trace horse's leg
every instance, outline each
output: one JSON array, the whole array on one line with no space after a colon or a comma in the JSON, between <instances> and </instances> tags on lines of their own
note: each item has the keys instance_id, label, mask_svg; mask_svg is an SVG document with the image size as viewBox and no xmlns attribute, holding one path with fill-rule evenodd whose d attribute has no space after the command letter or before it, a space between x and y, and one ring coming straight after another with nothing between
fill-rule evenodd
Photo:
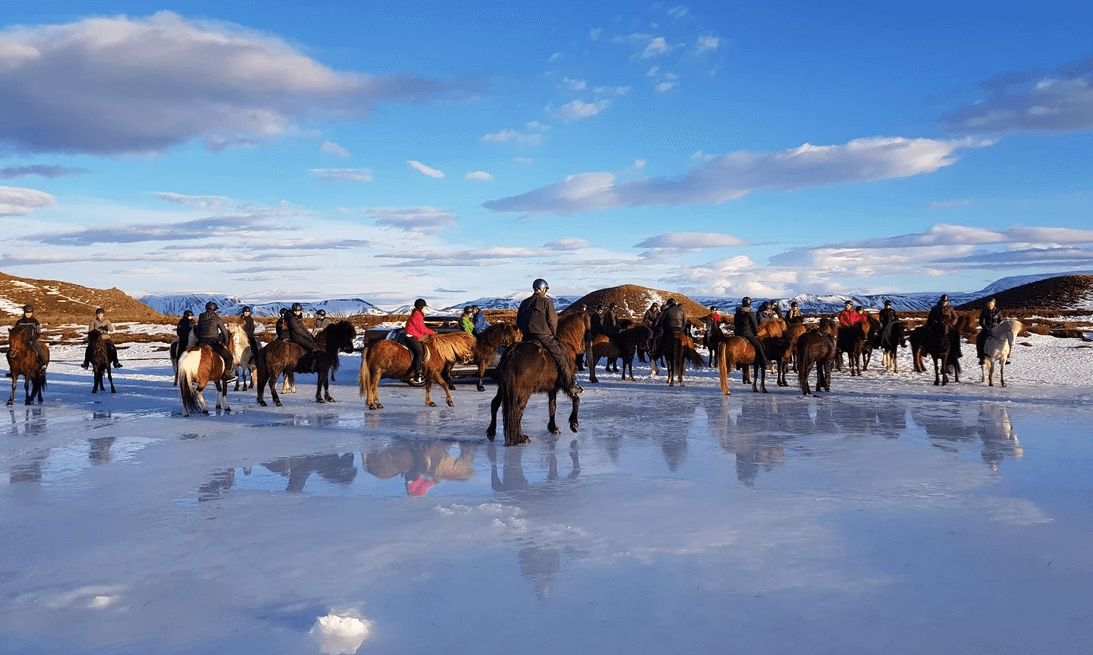
<instances>
[{"instance_id":1,"label":"horse's leg","mask_svg":"<svg viewBox=\"0 0 1093 655\"><path fill-rule=\"evenodd\" d=\"M261 406L265 407L267 405L263 397L265 388L269 382L269 377L268 362L258 371L258 378L256 386L257 396L257 403Z\"/></svg>"},{"instance_id":2,"label":"horse's leg","mask_svg":"<svg viewBox=\"0 0 1093 655\"><path fill-rule=\"evenodd\" d=\"M548 411L549 419L547 429L552 435L556 435L560 434L560 430L557 425L555 420L557 400L557 388L548 391Z\"/></svg>"},{"instance_id":3,"label":"horse's leg","mask_svg":"<svg viewBox=\"0 0 1093 655\"><path fill-rule=\"evenodd\" d=\"M496 435L497 412L502 400L502 392L499 381L499 387L497 392L491 403L491 420L486 432L488 439L492 442Z\"/></svg>"},{"instance_id":4,"label":"horse's leg","mask_svg":"<svg viewBox=\"0 0 1093 655\"><path fill-rule=\"evenodd\" d=\"M578 412L580 401L578 396L575 395L571 397L572 399L572 410L569 419L569 426L572 432L576 433L579 429Z\"/></svg>"},{"instance_id":5,"label":"horse's leg","mask_svg":"<svg viewBox=\"0 0 1093 655\"><path fill-rule=\"evenodd\" d=\"M478 382L476 387L477 391L481 392L485 391L484 382L484 374L488 364L488 362L484 357L478 363Z\"/></svg>"},{"instance_id":6,"label":"horse's leg","mask_svg":"<svg viewBox=\"0 0 1093 655\"><path fill-rule=\"evenodd\" d=\"M761 371L759 372L760 378L760 388L763 393L768 393L765 384L766 371L766 367L760 367Z\"/></svg>"},{"instance_id":7,"label":"horse's leg","mask_svg":"<svg viewBox=\"0 0 1093 655\"><path fill-rule=\"evenodd\" d=\"M323 384L324 400L329 403L335 402L335 399L330 395L329 390L329 381L333 380L333 367L329 371L329 380L328 380L326 375L323 375Z\"/></svg>"},{"instance_id":8,"label":"horse's leg","mask_svg":"<svg viewBox=\"0 0 1093 655\"><path fill-rule=\"evenodd\" d=\"M598 383L598 378L595 371L597 363L599 358L591 353L587 359L587 367L589 371L589 383Z\"/></svg>"},{"instance_id":9,"label":"horse's leg","mask_svg":"<svg viewBox=\"0 0 1093 655\"><path fill-rule=\"evenodd\" d=\"M271 373L268 383L271 399L277 407L283 407L276 389L276 380L283 372L275 368Z\"/></svg>"},{"instance_id":10,"label":"horse's leg","mask_svg":"<svg viewBox=\"0 0 1093 655\"><path fill-rule=\"evenodd\" d=\"M999 366L1000 384L1004 388L1006 385L1004 377L1005 364L1006 354L1003 354L1003 356L999 358L999 361L998 368Z\"/></svg>"},{"instance_id":11,"label":"horse's leg","mask_svg":"<svg viewBox=\"0 0 1093 655\"><path fill-rule=\"evenodd\" d=\"M207 381L201 381L199 378L198 384L195 389L197 398L202 410L203 414L208 415L209 413L206 402L204 401L203 394L204 389L207 384Z\"/></svg>"},{"instance_id":12,"label":"horse's leg","mask_svg":"<svg viewBox=\"0 0 1093 655\"><path fill-rule=\"evenodd\" d=\"M116 393L116 389L112 379L112 368L108 365L106 368L106 374L109 382L111 386L111 392L112 394ZM103 387L103 391L105 391L105 387Z\"/></svg>"}]
</instances>

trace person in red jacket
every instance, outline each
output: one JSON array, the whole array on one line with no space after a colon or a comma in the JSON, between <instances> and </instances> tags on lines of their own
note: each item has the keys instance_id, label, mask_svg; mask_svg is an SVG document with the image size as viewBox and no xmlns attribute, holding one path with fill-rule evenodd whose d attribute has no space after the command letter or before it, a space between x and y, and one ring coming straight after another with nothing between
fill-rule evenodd
<instances>
[{"instance_id":1,"label":"person in red jacket","mask_svg":"<svg viewBox=\"0 0 1093 655\"><path fill-rule=\"evenodd\" d=\"M843 311L839 313L838 318L841 325L848 327L858 322L861 322L866 320L865 316L854 310L852 301L847 300Z\"/></svg>"},{"instance_id":2,"label":"person in red jacket","mask_svg":"<svg viewBox=\"0 0 1093 655\"><path fill-rule=\"evenodd\" d=\"M420 383L424 381L422 362L424 355L424 347L419 341L425 337L434 334L434 331L426 326L424 320L423 310L427 305L425 300L420 298L415 301L413 309L406 323L406 337L405 341L413 356L414 384Z\"/></svg>"}]
</instances>

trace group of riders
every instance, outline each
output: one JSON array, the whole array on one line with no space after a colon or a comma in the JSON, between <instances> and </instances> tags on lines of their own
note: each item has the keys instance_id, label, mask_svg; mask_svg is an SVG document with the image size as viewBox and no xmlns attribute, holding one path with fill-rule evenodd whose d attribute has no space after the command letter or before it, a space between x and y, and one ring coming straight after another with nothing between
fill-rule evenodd
<instances>
[{"instance_id":1,"label":"group of riders","mask_svg":"<svg viewBox=\"0 0 1093 655\"><path fill-rule=\"evenodd\" d=\"M516 324L526 341L538 343L557 365L561 389L572 396L581 393L567 355L557 336L558 316L553 302L547 295L549 284L542 278L534 280L532 295L522 302L517 312ZM218 311L218 305L211 301L206 303L204 312L196 317L187 309L175 328L181 349L190 343L192 332L196 346L208 346L225 360L223 381L235 381L230 335ZM776 318L792 323L804 321L797 301L792 301L784 317L778 302L762 302L757 313L752 310L752 298L744 297L731 320L734 334L747 340L753 346L759 365L766 366L767 356L758 335L761 322ZM282 311L275 325L276 337L295 343L308 352L316 351L315 336L331 323L324 310L318 310L311 331L304 325L302 305L294 303ZM670 297L662 309L655 301L644 314L643 321L653 329L653 343L660 343L665 335L689 334L691 327L683 305ZM426 300L418 298L405 325L405 344L412 354L412 380L423 380L424 338L435 333L424 323ZM31 305L26 305L14 326L21 327L41 366L47 363L38 341L42 329ZM1004 320L992 297L980 314L978 322L980 329L976 341L977 357L982 364L985 342L992 329ZM926 323L928 329L948 330L956 325L957 317L945 293L930 310ZM97 308L87 333L97 332L106 344L110 364L120 369L116 348L110 337L114 330L103 309ZM592 312L594 331L608 335L618 334L623 327L618 305L612 302L602 313ZM490 326L479 308L473 305L465 308L459 324L467 332L476 335ZM849 326L868 320L862 308L847 300L837 319L842 326ZM241 314L243 330L253 352L259 351L251 308L244 305ZM899 318L889 299L877 316L883 338ZM703 319L708 333L730 320L711 305L709 315ZM88 368L93 353L89 342L82 367ZM588 312L589 308L583 304L579 310Z\"/></svg>"}]
</instances>

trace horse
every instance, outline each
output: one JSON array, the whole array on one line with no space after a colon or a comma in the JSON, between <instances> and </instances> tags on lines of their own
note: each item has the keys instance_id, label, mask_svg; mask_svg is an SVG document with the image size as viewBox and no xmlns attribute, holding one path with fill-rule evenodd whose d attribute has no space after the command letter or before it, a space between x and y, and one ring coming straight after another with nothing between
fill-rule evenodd
<instances>
[{"instance_id":1,"label":"horse","mask_svg":"<svg viewBox=\"0 0 1093 655\"><path fill-rule=\"evenodd\" d=\"M920 364L922 353L928 354L933 360L935 373L935 386L939 385L943 386L948 384L948 371L952 368L955 382L959 382L960 367L959 360L961 356L959 340L961 335L953 326L942 324L932 326L923 326L912 332L912 340L920 329L918 359Z\"/></svg>"},{"instance_id":2,"label":"horse","mask_svg":"<svg viewBox=\"0 0 1093 655\"><path fill-rule=\"evenodd\" d=\"M180 339L173 340L169 349L169 355L174 373L174 378L173 385L177 387L178 381L177 381L179 366L179 360L182 354L190 347L196 345L196 330L191 330L188 336L188 342L185 344L180 344Z\"/></svg>"},{"instance_id":3,"label":"horse","mask_svg":"<svg viewBox=\"0 0 1093 655\"><path fill-rule=\"evenodd\" d=\"M9 330L9 349L7 355L7 359L12 381L12 393L6 405L13 406L19 375L24 377L25 404L30 405L35 397L40 405L43 401L42 393L46 386L46 370L49 362L50 352L47 343L38 342L45 362L39 366L36 352L26 338L25 329L21 326L16 326Z\"/></svg>"},{"instance_id":4,"label":"horse","mask_svg":"<svg viewBox=\"0 0 1093 655\"><path fill-rule=\"evenodd\" d=\"M475 345L473 351L473 360L478 368L478 383L476 387L478 391L486 391L483 382L486 369L493 359L499 349L506 348L519 341L521 337L519 329L512 325L498 323L492 325L475 335Z\"/></svg>"},{"instance_id":5,"label":"horse","mask_svg":"<svg viewBox=\"0 0 1093 655\"><path fill-rule=\"evenodd\" d=\"M796 358L795 356L797 340L809 329L803 322L790 322L783 333L783 337L787 340L787 348L789 355L789 360L794 371L796 371Z\"/></svg>"},{"instance_id":6,"label":"horse","mask_svg":"<svg viewBox=\"0 0 1093 655\"><path fill-rule=\"evenodd\" d=\"M788 324L783 319L777 318L772 318L762 321L755 336L761 340L769 337L774 338L783 336Z\"/></svg>"},{"instance_id":7,"label":"horse","mask_svg":"<svg viewBox=\"0 0 1093 655\"><path fill-rule=\"evenodd\" d=\"M110 393L116 393L116 389L112 379L112 373L108 348L101 332L96 329L88 332L90 357L93 373L93 386L92 393L95 394L100 389L105 393L105 385L103 380L104 372L112 388Z\"/></svg>"},{"instance_id":8,"label":"horse","mask_svg":"<svg viewBox=\"0 0 1093 655\"><path fill-rule=\"evenodd\" d=\"M701 368L704 364L703 358L695 351L693 339L685 334L681 333L666 333L661 338L660 351L659 356L663 356L666 361L668 386L673 386L677 378L681 387L685 386L683 377L686 361L690 361L696 369ZM655 359L651 356L652 375L660 374Z\"/></svg>"},{"instance_id":9,"label":"horse","mask_svg":"<svg viewBox=\"0 0 1093 655\"><path fill-rule=\"evenodd\" d=\"M733 336L727 338L718 345L717 360L722 394L731 395L728 385L728 376L735 367L740 366L744 369L742 382L746 384L749 376L747 366L754 367L754 376L751 380L754 392L760 392L759 383L763 393L767 393L765 383L766 369L758 363L759 359L756 355L755 348L743 337Z\"/></svg>"},{"instance_id":10,"label":"horse","mask_svg":"<svg viewBox=\"0 0 1093 655\"><path fill-rule=\"evenodd\" d=\"M844 351L848 356L848 366L851 376L860 376L862 372L862 364L863 352L869 345L870 324L866 321L859 321L847 326L843 325L839 327L836 339L836 367L841 368L841 355Z\"/></svg>"},{"instance_id":11,"label":"horse","mask_svg":"<svg viewBox=\"0 0 1093 655\"><path fill-rule=\"evenodd\" d=\"M391 339L383 339L365 347L362 354L359 376L359 394L364 397L370 410L384 409L378 398L378 388L381 378L392 378L408 381L413 373L413 355L407 347ZM420 340L425 350L423 365L425 381L425 404L430 407L437 407L431 399L432 385L434 381L444 389L447 406L454 406L448 383L451 367L456 361L473 356L476 343L475 337L464 331L445 334L435 334Z\"/></svg>"},{"instance_id":12,"label":"horse","mask_svg":"<svg viewBox=\"0 0 1093 655\"><path fill-rule=\"evenodd\" d=\"M315 399L317 403L335 402L329 393L329 371L338 366L338 352L353 353L356 334L353 324L345 320L327 325L314 339L316 350L307 353L300 345L287 340L278 339L261 348L256 359L258 376L257 401L259 405L266 406L263 396L264 388L268 385L274 404L278 407L282 406L275 388L277 378L282 374L299 373L316 373L318 377Z\"/></svg>"},{"instance_id":13,"label":"horse","mask_svg":"<svg viewBox=\"0 0 1093 655\"><path fill-rule=\"evenodd\" d=\"M649 350L654 331L647 324L639 322L628 327L615 335L599 335L593 339L588 365L590 383L599 383L595 371L595 367L601 357L621 359L623 363L621 377L625 380L627 369L629 369L629 379L634 382L633 363L636 354L640 349Z\"/></svg>"},{"instance_id":14,"label":"horse","mask_svg":"<svg viewBox=\"0 0 1093 655\"><path fill-rule=\"evenodd\" d=\"M486 432L488 439L492 441L496 436L497 409L503 405L503 428L506 446L526 443L531 440L522 431L522 417L530 396L535 393L547 393L549 414L548 430L555 435L561 433L555 421L557 395L562 383L555 361L542 347L533 342L524 341L514 345L506 351L497 367L498 379L498 391L491 403L491 421ZM567 354L569 372L575 374L576 356L585 346L585 336L591 326L590 316L584 313L575 313L558 320L557 339ZM579 397L572 394L572 409L569 419L569 428L575 433L578 429L578 417Z\"/></svg>"},{"instance_id":15,"label":"horse","mask_svg":"<svg viewBox=\"0 0 1093 655\"><path fill-rule=\"evenodd\" d=\"M981 367L983 375L981 382L987 381L989 386L993 386L993 377L995 361L998 365L1001 386L1006 387L1004 376L1005 362L1009 357L1016 338L1023 328L1023 324L1018 319L1010 319L1004 321L992 329L984 344L984 356Z\"/></svg>"},{"instance_id":16,"label":"horse","mask_svg":"<svg viewBox=\"0 0 1093 655\"><path fill-rule=\"evenodd\" d=\"M812 393L807 379L814 364L817 371L816 391L825 390L830 392L830 379L835 359L836 349L836 339L838 332L838 324L829 318L824 317L817 328L812 329L799 337L796 344L796 358L799 382L799 386L805 396Z\"/></svg>"},{"instance_id":17,"label":"horse","mask_svg":"<svg viewBox=\"0 0 1093 655\"><path fill-rule=\"evenodd\" d=\"M907 347L906 326L903 321L895 320L888 329L880 331L879 340L879 346L882 351L882 362L886 369L894 373L898 373L898 362L897 353L898 347Z\"/></svg>"},{"instance_id":18,"label":"horse","mask_svg":"<svg viewBox=\"0 0 1093 655\"><path fill-rule=\"evenodd\" d=\"M203 396L203 391L209 382L213 381L217 394L216 408L230 413L230 408L227 403L227 383L222 380L225 363L222 357L208 346L195 347L191 346L179 357L177 379L182 407L183 416L189 416L190 411L201 410L203 414L210 414Z\"/></svg>"},{"instance_id":19,"label":"horse","mask_svg":"<svg viewBox=\"0 0 1093 655\"><path fill-rule=\"evenodd\" d=\"M702 338L702 345L708 350L708 361L707 366L711 367L714 366L716 355L718 345L727 337L721 328L722 320L713 321L712 314L703 320L706 324L706 330Z\"/></svg>"},{"instance_id":20,"label":"horse","mask_svg":"<svg viewBox=\"0 0 1093 655\"><path fill-rule=\"evenodd\" d=\"M234 391L239 391L241 381L243 390L254 388L257 369L255 354L251 347L250 340L241 325L231 323L227 327L231 339L230 350L233 357L237 378Z\"/></svg>"},{"instance_id":21,"label":"horse","mask_svg":"<svg viewBox=\"0 0 1093 655\"><path fill-rule=\"evenodd\" d=\"M792 342L785 336L780 337L768 338L762 340L762 345L769 362L774 362L776 365L777 379L777 384L780 388L789 386L786 376L788 371L796 339Z\"/></svg>"}]
</instances>

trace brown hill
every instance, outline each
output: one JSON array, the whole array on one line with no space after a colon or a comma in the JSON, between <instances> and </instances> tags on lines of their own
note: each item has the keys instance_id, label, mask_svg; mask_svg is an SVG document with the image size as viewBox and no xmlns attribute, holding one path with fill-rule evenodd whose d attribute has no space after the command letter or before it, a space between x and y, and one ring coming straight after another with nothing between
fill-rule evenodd
<instances>
[{"instance_id":1,"label":"brown hill","mask_svg":"<svg viewBox=\"0 0 1093 655\"><path fill-rule=\"evenodd\" d=\"M22 278L0 273L0 316L9 316L12 323L22 312L22 307L27 304L34 305L36 317L45 324L74 323L86 323L92 318L96 308L102 307L113 322L126 321L153 323L162 323L170 321L163 315L118 289L94 289L62 281Z\"/></svg>"},{"instance_id":2,"label":"brown hill","mask_svg":"<svg viewBox=\"0 0 1093 655\"><path fill-rule=\"evenodd\" d=\"M563 313L575 311L583 305L592 310L605 309L612 303L616 303L620 309L620 318L641 319L652 303L657 303L663 308L665 302L671 297L682 304L689 319L696 323L709 314L709 309L682 294L628 284L594 291L573 302ZM723 307L723 311L731 308Z\"/></svg>"},{"instance_id":3,"label":"brown hill","mask_svg":"<svg viewBox=\"0 0 1093 655\"><path fill-rule=\"evenodd\" d=\"M957 306L956 310L980 310L986 307L987 301L991 297L995 298L999 307L1003 312L1026 311L1080 311L1087 312L1093 309L1093 275L1066 275L1038 281L1016 287Z\"/></svg>"}]
</instances>

